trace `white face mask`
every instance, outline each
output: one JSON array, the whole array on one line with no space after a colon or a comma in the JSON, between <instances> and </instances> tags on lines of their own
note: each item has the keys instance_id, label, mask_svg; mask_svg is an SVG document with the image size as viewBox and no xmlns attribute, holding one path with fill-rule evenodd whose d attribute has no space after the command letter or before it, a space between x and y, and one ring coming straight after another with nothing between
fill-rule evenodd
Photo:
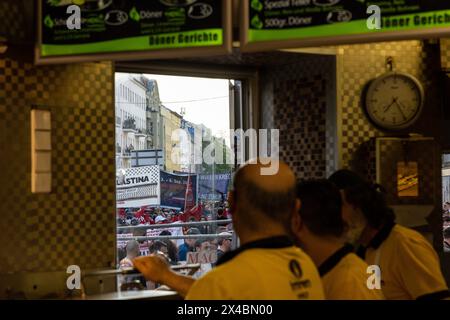
<instances>
[{"instance_id":1,"label":"white face mask","mask_svg":"<svg viewBox=\"0 0 450 320\"><path fill-rule=\"evenodd\" d=\"M348 229L346 233L345 238L346 241L354 246L358 245L361 238L363 232L367 225L367 221L359 210L352 210L349 221L347 219Z\"/></svg>"},{"instance_id":2,"label":"white face mask","mask_svg":"<svg viewBox=\"0 0 450 320\"><path fill-rule=\"evenodd\" d=\"M365 224L356 223L348 227L348 230L345 236L345 241L354 246L358 244L362 234L365 228Z\"/></svg>"}]
</instances>

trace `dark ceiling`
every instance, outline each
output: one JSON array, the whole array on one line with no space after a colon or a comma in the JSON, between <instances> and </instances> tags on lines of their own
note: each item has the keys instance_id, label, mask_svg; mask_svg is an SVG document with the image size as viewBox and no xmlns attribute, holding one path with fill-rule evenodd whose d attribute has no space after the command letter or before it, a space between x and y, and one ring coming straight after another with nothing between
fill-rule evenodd
<instances>
[{"instance_id":1,"label":"dark ceiling","mask_svg":"<svg viewBox=\"0 0 450 320\"><path fill-rule=\"evenodd\" d=\"M0 36L7 38L8 42L14 44L26 44L33 45L36 33L35 28L35 22L34 18L35 14L35 0L0 0Z\"/></svg>"},{"instance_id":2,"label":"dark ceiling","mask_svg":"<svg viewBox=\"0 0 450 320\"><path fill-rule=\"evenodd\" d=\"M308 54L276 51L263 52L249 53L242 53L236 50L233 54L221 56L216 56L196 58L191 58L177 59L181 62L186 62L208 64L214 65L235 66L243 66L259 68L264 67L278 66L290 64L297 62L303 57L309 56Z\"/></svg>"}]
</instances>

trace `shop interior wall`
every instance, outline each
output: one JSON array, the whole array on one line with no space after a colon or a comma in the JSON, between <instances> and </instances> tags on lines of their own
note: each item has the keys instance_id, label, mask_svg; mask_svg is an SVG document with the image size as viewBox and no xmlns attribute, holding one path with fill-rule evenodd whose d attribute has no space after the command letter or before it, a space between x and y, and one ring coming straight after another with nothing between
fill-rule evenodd
<instances>
[{"instance_id":1,"label":"shop interior wall","mask_svg":"<svg viewBox=\"0 0 450 320\"><path fill-rule=\"evenodd\" d=\"M35 67L28 57L22 57L20 52L33 52L31 48L10 48L7 55L0 56L0 202L0 274L64 271L70 265L78 265L83 270L110 267L115 264L115 140L113 92L114 88L113 65L109 63L96 63ZM31 148L30 111L33 107L51 110L52 120L52 192L48 194L31 194Z\"/></svg>"},{"instance_id":2,"label":"shop interior wall","mask_svg":"<svg viewBox=\"0 0 450 320\"><path fill-rule=\"evenodd\" d=\"M338 96L339 114L339 131L340 167L353 169L364 175L369 179L376 180L376 163L375 138L385 136L401 136L410 133L415 133L434 138L437 142L436 151L439 156L444 145L448 143L442 124L443 114L442 110L443 96L440 47L439 40L430 40L426 41L406 41L344 46L339 47L337 75L339 84ZM410 73L419 79L424 86L426 97L424 111L418 122L410 129L393 134L384 132L377 129L369 123L363 113L361 106L361 99L364 86L371 80L387 71L386 62L386 57L394 57L394 71ZM435 204L435 209L428 218L429 225L426 231L432 232L435 247L440 255L446 277L450 281L450 275L448 264L449 257L442 254L442 234L441 193L440 179L436 179L433 189ZM436 164L428 168L429 174L438 177L440 173L440 162L438 158ZM428 175L427 171L421 174ZM391 179L397 179L394 175Z\"/></svg>"},{"instance_id":3,"label":"shop interior wall","mask_svg":"<svg viewBox=\"0 0 450 320\"><path fill-rule=\"evenodd\" d=\"M335 56L319 55L303 55L299 56L298 61L284 65L267 67L261 70L261 128L280 129L280 159L286 161L294 170L298 179L325 178L335 170L336 121L333 117L336 106L335 81L336 60Z\"/></svg>"}]
</instances>

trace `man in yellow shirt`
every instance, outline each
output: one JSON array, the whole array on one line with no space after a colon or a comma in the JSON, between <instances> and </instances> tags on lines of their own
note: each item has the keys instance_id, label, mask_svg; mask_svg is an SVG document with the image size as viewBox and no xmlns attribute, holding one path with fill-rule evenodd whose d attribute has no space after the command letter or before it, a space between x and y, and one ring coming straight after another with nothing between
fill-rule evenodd
<instances>
[{"instance_id":1,"label":"man in yellow shirt","mask_svg":"<svg viewBox=\"0 0 450 320\"><path fill-rule=\"evenodd\" d=\"M353 246L344 243L343 236L345 230L341 212L342 206L341 196L336 186L327 180L313 180L297 184L297 196L300 200L299 220L296 224L296 234L299 244L312 259L318 268L323 283L325 296L327 300L375 300L384 299L381 289L370 289L367 284L369 276L367 272L368 264L353 253Z\"/></svg>"},{"instance_id":2,"label":"man in yellow shirt","mask_svg":"<svg viewBox=\"0 0 450 320\"><path fill-rule=\"evenodd\" d=\"M343 215L349 225L353 229L352 238L359 244L358 255L363 258L370 265L378 266L381 273L380 283L385 297L391 300L430 299L445 299L450 297L447 285L441 271L438 255L430 244L422 235L415 231L396 224L394 212L388 207L385 199L384 192L380 186L372 185L356 174L348 170L340 170L333 174L329 179L340 189L343 200Z\"/></svg>"},{"instance_id":3,"label":"man in yellow shirt","mask_svg":"<svg viewBox=\"0 0 450 320\"><path fill-rule=\"evenodd\" d=\"M324 299L322 284L317 269L310 258L300 249L295 247L291 238L291 224L299 205L295 195L295 176L286 164L279 162L277 172L271 175L264 175L264 170L270 167L259 159L257 163L250 163L239 169L235 175L233 184L234 190L230 193L229 202L232 215L233 225L241 243L240 249L224 254L216 267L196 281L174 273L157 257L137 258L134 265L151 281L165 284L190 300L206 300L215 299L222 300L239 299L243 300ZM274 159L270 165L274 166Z\"/></svg>"}]
</instances>

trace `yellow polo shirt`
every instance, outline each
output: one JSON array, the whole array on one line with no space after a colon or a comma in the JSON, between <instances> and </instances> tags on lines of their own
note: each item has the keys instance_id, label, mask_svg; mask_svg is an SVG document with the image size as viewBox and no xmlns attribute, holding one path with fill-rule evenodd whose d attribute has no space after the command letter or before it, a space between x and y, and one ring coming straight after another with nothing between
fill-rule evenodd
<instances>
[{"instance_id":1,"label":"yellow polo shirt","mask_svg":"<svg viewBox=\"0 0 450 320\"><path fill-rule=\"evenodd\" d=\"M319 268L324 288L325 296L327 300L380 300L384 299L381 289L369 289L367 285L367 280L370 275L367 272L368 265L363 260L353 253L346 251L344 247L322 264ZM332 265L329 266L328 270L324 270L323 266L326 266L327 262L331 262ZM344 253L341 256L334 259L340 252Z\"/></svg>"},{"instance_id":2,"label":"yellow polo shirt","mask_svg":"<svg viewBox=\"0 0 450 320\"><path fill-rule=\"evenodd\" d=\"M439 259L437 254L429 242L419 233L415 231L396 224L389 230L389 226L380 232L386 234L373 246L369 246L366 251L365 258L366 262L370 265L379 265L381 272L381 285L385 297L390 300L405 300L423 298L432 298L441 299L449 297L448 288L441 271Z\"/></svg>"},{"instance_id":3,"label":"yellow polo shirt","mask_svg":"<svg viewBox=\"0 0 450 320\"><path fill-rule=\"evenodd\" d=\"M261 248L253 248L243 251L230 260L216 267L195 282L186 296L186 300L285 300L308 299L324 299L322 284L317 270L311 259L300 249L293 246L282 248L273 249Z\"/></svg>"}]
</instances>

